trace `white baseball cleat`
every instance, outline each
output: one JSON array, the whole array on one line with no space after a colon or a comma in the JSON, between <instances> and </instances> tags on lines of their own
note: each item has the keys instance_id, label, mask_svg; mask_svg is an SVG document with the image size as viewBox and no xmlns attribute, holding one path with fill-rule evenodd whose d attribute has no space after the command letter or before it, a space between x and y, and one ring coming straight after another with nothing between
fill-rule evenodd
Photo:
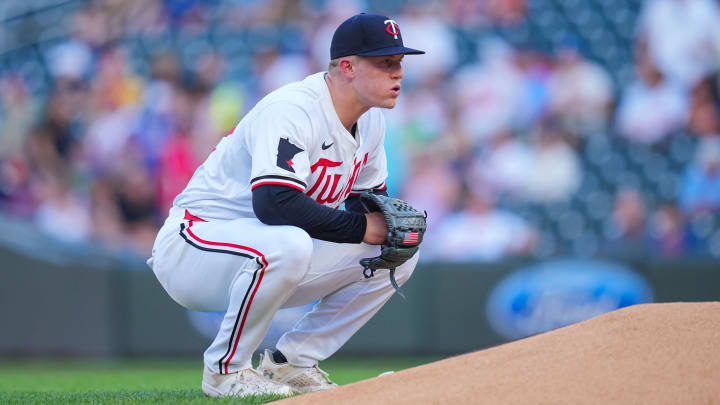
<instances>
[{"instance_id":1,"label":"white baseball cleat","mask_svg":"<svg viewBox=\"0 0 720 405\"><path fill-rule=\"evenodd\" d=\"M205 366L203 374L202 389L207 396L214 397L261 395L271 394L289 396L293 394L293 390L286 384L275 381L264 377L257 371L251 368L241 370L234 373L224 374L217 374Z\"/></svg>"},{"instance_id":2,"label":"white baseball cleat","mask_svg":"<svg viewBox=\"0 0 720 405\"><path fill-rule=\"evenodd\" d=\"M310 367L305 367L295 366L288 363L279 364L274 362L272 354L267 348L260 356L260 363L257 370L264 376L275 381L289 385L296 394L326 390L338 386L338 385L331 381L327 373L320 369L317 365Z\"/></svg>"}]
</instances>

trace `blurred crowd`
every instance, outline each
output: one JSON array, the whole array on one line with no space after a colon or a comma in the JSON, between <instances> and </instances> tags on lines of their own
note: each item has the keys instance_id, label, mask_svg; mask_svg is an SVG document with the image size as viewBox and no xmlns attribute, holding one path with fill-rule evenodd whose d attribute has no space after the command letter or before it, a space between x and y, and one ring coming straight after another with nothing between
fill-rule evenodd
<instances>
[{"instance_id":1,"label":"blurred crowd","mask_svg":"<svg viewBox=\"0 0 720 405\"><path fill-rule=\"evenodd\" d=\"M551 12L541 7L562 7L564 0L390 1L295 1L108 0L82 2L64 17L69 34L38 47L43 75L31 75L6 51L0 73L0 210L4 215L27 219L51 235L69 242L93 241L146 256L174 198L215 145L261 97L280 86L326 68L332 31L347 17L363 10L390 15L398 22L406 45L426 50L428 55L405 57L403 92L395 109L386 111L390 192L429 212L429 226L422 259L444 261L493 261L515 256L653 256L720 255L720 5L714 0L650 0L618 17L634 27L625 42L631 74L623 76L592 49L593 28L611 30L613 21L599 20L602 24L548 33L552 47L535 47L528 27L539 27ZM601 15L600 2L588 2L588 8ZM507 38L506 32L524 32L526 36Z\"/></svg>"}]
</instances>

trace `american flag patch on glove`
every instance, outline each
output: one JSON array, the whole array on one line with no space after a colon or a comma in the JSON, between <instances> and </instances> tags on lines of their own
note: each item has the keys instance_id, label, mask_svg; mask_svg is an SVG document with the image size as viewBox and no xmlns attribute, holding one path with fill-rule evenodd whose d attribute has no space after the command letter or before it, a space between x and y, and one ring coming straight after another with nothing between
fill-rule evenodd
<instances>
[{"instance_id":1,"label":"american flag patch on glove","mask_svg":"<svg viewBox=\"0 0 720 405\"><path fill-rule=\"evenodd\" d=\"M418 232L410 232L406 234L406 235L402 242L402 243L406 245L409 244L417 244L418 242Z\"/></svg>"}]
</instances>

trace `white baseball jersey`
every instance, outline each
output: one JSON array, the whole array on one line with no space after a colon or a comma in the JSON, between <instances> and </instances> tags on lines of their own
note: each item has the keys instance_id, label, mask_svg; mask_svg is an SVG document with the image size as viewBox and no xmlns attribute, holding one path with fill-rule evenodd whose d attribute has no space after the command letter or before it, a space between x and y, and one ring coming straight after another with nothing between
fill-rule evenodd
<instances>
[{"instance_id":1,"label":"white baseball jersey","mask_svg":"<svg viewBox=\"0 0 720 405\"><path fill-rule=\"evenodd\" d=\"M326 72L321 72L285 86L267 95L241 120L232 133L222 139L207 159L196 171L185 190L174 199L174 206L187 209L198 217L220 219L254 218L251 189L263 185L281 185L295 188L305 193L319 203L334 208L339 207L352 192L384 188L387 175L387 165L384 147L385 125L384 116L378 108L372 108L359 118L355 138L343 126L337 115L324 76Z\"/></svg>"}]
</instances>

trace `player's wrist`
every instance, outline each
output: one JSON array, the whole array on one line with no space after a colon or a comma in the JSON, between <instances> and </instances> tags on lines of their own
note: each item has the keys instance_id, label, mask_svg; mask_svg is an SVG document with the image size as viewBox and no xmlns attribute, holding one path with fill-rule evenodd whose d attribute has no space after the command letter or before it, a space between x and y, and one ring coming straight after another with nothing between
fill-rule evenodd
<instances>
[{"instance_id":1,"label":"player's wrist","mask_svg":"<svg viewBox=\"0 0 720 405\"><path fill-rule=\"evenodd\" d=\"M367 214L361 214L360 217L359 222L363 237L361 242L366 242L368 223Z\"/></svg>"},{"instance_id":2,"label":"player's wrist","mask_svg":"<svg viewBox=\"0 0 720 405\"><path fill-rule=\"evenodd\" d=\"M376 245L380 245L385 243L387 235L387 227L381 213L377 212L373 212L364 214L366 221L366 229L365 236L363 240L366 243Z\"/></svg>"}]
</instances>

